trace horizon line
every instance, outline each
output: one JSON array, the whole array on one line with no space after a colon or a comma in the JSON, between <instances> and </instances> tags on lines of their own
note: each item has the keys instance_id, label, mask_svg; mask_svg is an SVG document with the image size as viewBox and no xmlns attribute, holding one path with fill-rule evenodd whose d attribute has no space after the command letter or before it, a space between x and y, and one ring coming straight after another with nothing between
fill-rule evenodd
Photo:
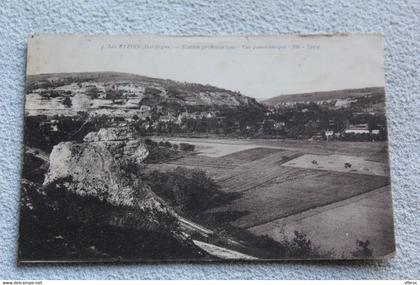
<instances>
[{"instance_id":1,"label":"horizon line","mask_svg":"<svg viewBox=\"0 0 420 285\"><path fill-rule=\"evenodd\" d=\"M140 74L136 73L120 71L112 71L106 70L108 71L85 71L63 72L37 73L31 74L26 73L26 76L34 76L68 74L68 75L72 74L91 73L109 73L133 75L155 79L168 80L180 83L195 84L206 86L211 86L216 88L223 89L233 92L238 92L242 95L248 97L254 98L259 102L266 100L283 96L289 96L309 94L327 92L343 91L348 90L353 90L371 88L385 88L385 86L381 86L377 85L361 87L353 88L350 87L346 88L335 89L325 90L318 90L301 92L291 93L285 93L269 97L263 97L258 98L253 96L247 95L237 90L234 90L223 87L218 86L207 83L194 82L188 81L183 81L167 78L154 77Z\"/></svg>"}]
</instances>

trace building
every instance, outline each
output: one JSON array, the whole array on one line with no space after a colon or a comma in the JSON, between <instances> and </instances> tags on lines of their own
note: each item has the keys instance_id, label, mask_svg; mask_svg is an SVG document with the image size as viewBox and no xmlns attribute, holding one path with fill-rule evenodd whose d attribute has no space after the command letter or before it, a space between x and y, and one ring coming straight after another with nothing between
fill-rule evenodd
<instances>
[{"instance_id":1,"label":"building","mask_svg":"<svg viewBox=\"0 0 420 285\"><path fill-rule=\"evenodd\" d=\"M335 105L336 108L347 107L348 107L352 104L351 103L357 102L357 100L355 99L345 98L347 99L337 99Z\"/></svg>"},{"instance_id":2,"label":"building","mask_svg":"<svg viewBox=\"0 0 420 285\"><path fill-rule=\"evenodd\" d=\"M334 131L330 130L326 130L325 132L324 130L324 133L326 140L331 140L334 136Z\"/></svg>"},{"instance_id":3,"label":"building","mask_svg":"<svg viewBox=\"0 0 420 285\"><path fill-rule=\"evenodd\" d=\"M151 107L147 105L141 105L139 111L140 116L143 118L151 117Z\"/></svg>"},{"instance_id":4,"label":"building","mask_svg":"<svg viewBox=\"0 0 420 285\"><path fill-rule=\"evenodd\" d=\"M345 134L368 134L370 133L369 129L368 124L357 124L353 125L348 125L350 126L346 129L344 131Z\"/></svg>"},{"instance_id":5,"label":"building","mask_svg":"<svg viewBox=\"0 0 420 285\"><path fill-rule=\"evenodd\" d=\"M151 107L147 105L141 105L140 110L140 112L150 111L151 109Z\"/></svg>"},{"instance_id":6,"label":"building","mask_svg":"<svg viewBox=\"0 0 420 285\"><path fill-rule=\"evenodd\" d=\"M275 130L282 130L284 129L286 124L285 123L284 121L279 121L281 122L275 122L273 126Z\"/></svg>"},{"instance_id":7,"label":"building","mask_svg":"<svg viewBox=\"0 0 420 285\"><path fill-rule=\"evenodd\" d=\"M169 122L174 122L178 119L176 117L171 114L167 114L169 115L160 116L159 121L162 122L166 123Z\"/></svg>"},{"instance_id":8,"label":"building","mask_svg":"<svg viewBox=\"0 0 420 285\"><path fill-rule=\"evenodd\" d=\"M208 112L205 117L209 119L212 118L216 117L215 116L212 112Z\"/></svg>"}]
</instances>

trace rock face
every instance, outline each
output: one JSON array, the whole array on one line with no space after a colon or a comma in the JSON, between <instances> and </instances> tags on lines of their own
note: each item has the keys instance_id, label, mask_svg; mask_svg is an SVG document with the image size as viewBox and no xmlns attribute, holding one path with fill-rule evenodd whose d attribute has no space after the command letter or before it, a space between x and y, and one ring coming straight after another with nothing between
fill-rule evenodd
<instances>
[{"instance_id":1,"label":"rock face","mask_svg":"<svg viewBox=\"0 0 420 285\"><path fill-rule=\"evenodd\" d=\"M25 242L20 244L19 257L26 260L40 260L39 255L48 260L105 260L109 261L150 259L163 260L178 256L186 258L198 258L207 257L206 253L192 243L189 235L184 232L174 211L169 207L141 179L141 163L149 154L142 140L134 139L129 129L109 128L90 133L80 142L62 142L54 146L48 162L39 158L40 154L34 150L27 151L25 158L42 165L47 172L35 173L34 177L28 176L28 171L24 170L24 177L21 215L25 216L21 225L20 238L26 237Z\"/></svg>"},{"instance_id":2,"label":"rock face","mask_svg":"<svg viewBox=\"0 0 420 285\"><path fill-rule=\"evenodd\" d=\"M202 106L216 110L220 107L238 108L237 107L257 109L264 107L254 99L229 90L213 86L191 83L184 83L166 79L154 78L134 74L107 72L97 73L79 73L34 75L28 76L27 85L27 105L34 109L67 110L75 111L92 110L92 106L98 108L111 106L115 109L133 108L139 105L158 106L162 104L183 106ZM106 97L106 90L114 87L117 86L119 91L130 94L126 101L113 100ZM68 83L48 90L44 88L51 85L51 81L60 81ZM95 86L98 97L91 98L88 86ZM65 98L71 98L73 103L70 107L63 104Z\"/></svg>"},{"instance_id":3,"label":"rock face","mask_svg":"<svg viewBox=\"0 0 420 285\"><path fill-rule=\"evenodd\" d=\"M84 142L88 142L109 141L130 141L135 140L135 139L132 133L128 128L123 128L114 127L110 128L103 128L101 129L97 132L91 132L87 134L84 138ZM146 148L142 148L143 150Z\"/></svg>"},{"instance_id":4,"label":"rock face","mask_svg":"<svg viewBox=\"0 0 420 285\"><path fill-rule=\"evenodd\" d=\"M89 195L119 206L126 206L143 209L151 209L161 211L167 211L160 198L155 195L148 186L143 183L138 176L139 164L148 156L148 151L145 145L139 140L130 140L131 136L126 129L111 128L109 129L102 129L97 132L87 134L83 143L67 142L60 143L54 147L50 155L50 163L49 170L44 181L44 186L56 182L64 183L66 189L82 196Z\"/></svg>"}]
</instances>

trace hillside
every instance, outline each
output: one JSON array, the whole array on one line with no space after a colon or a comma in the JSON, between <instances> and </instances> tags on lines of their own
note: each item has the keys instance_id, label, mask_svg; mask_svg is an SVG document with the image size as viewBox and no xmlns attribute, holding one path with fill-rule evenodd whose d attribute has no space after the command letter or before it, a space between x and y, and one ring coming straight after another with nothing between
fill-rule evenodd
<instances>
[{"instance_id":1,"label":"hillside","mask_svg":"<svg viewBox=\"0 0 420 285\"><path fill-rule=\"evenodd\" d=\"M151 107L159 106L173 110L180 110L188 108L210 110L217 106L232 108L244 107L263 108L255 99L244 96L239 93L208 85L181 82L165 79L154 78L133 74L109 72L92 72L88 73L72 73L29 75L27 81L27 93L26 110L47 110L80 111L88 109L139 109L142 104Z\"/></svg>"},{"instance_id":2,"label":"hillside","mask_svg":"<svg viewBox=\"0 0 420 285\"><path fill-rule=\"evenodd\" d=\"M140 257L147 259L170 259L174 254L186 258L204 258L209 255L193 243L178 220L179 216L142 180L140 165L149 153L147 147L142 140L135 139L128 128L103 128L96 132L90 132L82 142L64 141L55 145L49 156L38 149L25 146L22 191L22 221L20 227L20 238L30 235L34 238L23 238L19 250L19 261L34 261L34 253L46 261L64 261L69 262L86 258L101 258L105 261L117 261L123 258L129 260Z\"/></svg>"},{"instance_id":3,"label":"hillside","mask_svg":"<svg viewBox=\"0 0 420 285\"><path fill-rule=\"evenodd\" d=\"M316 92L296 94L282 95L270 98L260 102L268 106L275 106L279 104L287 103L310 102L321 102L330 100L334 100L350 98L354 98L368 96L384 96L384 92L385 92L383 87L373 87L369 88L351 89L336 90L330 91Z\"/></svg>"}]
</instances>

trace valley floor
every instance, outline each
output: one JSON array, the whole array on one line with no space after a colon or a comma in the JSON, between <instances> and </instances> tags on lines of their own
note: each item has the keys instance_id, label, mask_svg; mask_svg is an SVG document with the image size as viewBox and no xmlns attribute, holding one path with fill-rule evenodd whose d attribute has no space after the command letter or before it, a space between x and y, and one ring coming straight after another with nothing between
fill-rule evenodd
<instances>
[{"instance_id":1,"label":"valley floor","mask_svg":"<svg viewBox=\"0 0 420 285\"><path fill-rule=\"evenodd\" d=\"M221 191L239 194L237 199L228 203L211 208L204 214L230 212L241 213L238 217L231 222L232 226L248 230L256 235L267 235L279 241L292 237L294 231L304 232L315 246L336 258L355 258L360 247L357 242L369 240L369 248L375 256L386 256L394 251L394 241L390 239L393 235L392 205L386 144L382 142L316 142L285 140L254 140L153 137L155 141L165 140L174 143L189 143L195 145L195 152L188 155L165 163L147 165L149 170L169 170L178 167L201 169L217 182Z\"/></svg>"}]
</instances>

